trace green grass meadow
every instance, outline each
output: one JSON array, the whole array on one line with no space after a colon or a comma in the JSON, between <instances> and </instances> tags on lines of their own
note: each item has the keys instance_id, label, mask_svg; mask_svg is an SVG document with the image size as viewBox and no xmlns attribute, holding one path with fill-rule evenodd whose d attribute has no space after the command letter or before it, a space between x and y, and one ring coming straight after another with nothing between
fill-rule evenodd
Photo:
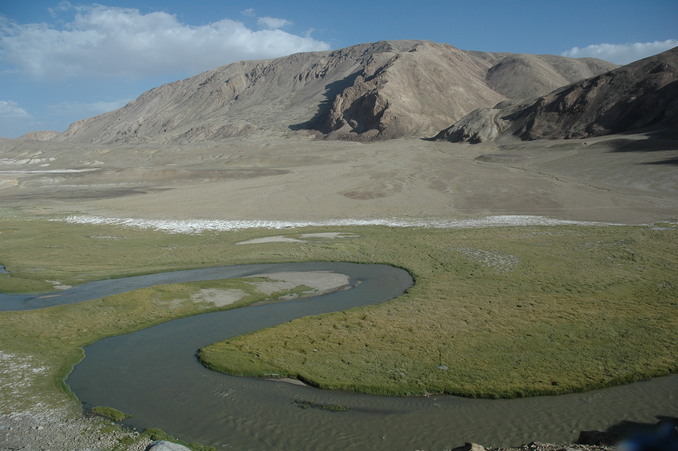
<instances>
[{"instance_id":1,"label":"green grass meadow","mask_svg":"<svg viewBox=\"0 0 678 451\"><path fill-rule=\"evenodd\" d=\"M0 261L11 275L0 275L0 292L39 292L58 284L73 285L98 279L172 270L241 263L303 261L342 261L391 264L408 269L417 282L406 294L388 303L317 317L305 318L206 347L199 356L208 367L235 374L292 376L322 388L337 388L380 394L448 393L476 397L510 397L574 392L633 381L678 371L678 231L677 227L581 226L511 227L473 229L439 229L371 227L331 227L296 230L248 230L185 235L106 225L80 225L16 217L0 219ZM63 381L73 365L83 357L82 347L106 336L125 333L179 317L215 310L210 304L188 301L197 290L210 288L251 290L241 305L261 300L263 295L241 280L157 286L79 304L22 312L0 312L0 351L45 369L32 375L24 390L0 383L0 412L25 408L39 402L47 405L69 403L79 408ZM333 239L317 238L300 243L235 244L243 240L274 235L297 237L301 234L327 231L352 233L358 237Z\"/></svg>"}]
</instances>

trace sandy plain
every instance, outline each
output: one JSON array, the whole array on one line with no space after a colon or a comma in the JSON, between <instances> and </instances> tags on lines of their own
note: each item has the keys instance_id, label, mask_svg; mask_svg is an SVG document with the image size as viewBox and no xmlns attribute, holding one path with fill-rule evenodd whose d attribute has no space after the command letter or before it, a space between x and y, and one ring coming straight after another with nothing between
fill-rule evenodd
<instances>
[{"instance_id":1,"label":"sandy plain","mask_svg":"<svg viewBox=\"0 0 678 451\"><path fill-rule=\"evenodd\" d=\"M176 146L165 145L105 146L13 140L0 140L0 206L17 207L30 214L88 215L112 218L311 221L342 219L372 219L473 218L491 215L534 215L569 220L614 222L630 224L675 220L678 216L678 141L649 138L643 135L627 135L584 140L541 141L507 144L455 144L412 139L394 140L367 144L316 140L300 136L276 140L260 137Z\"/></svg>"}]
</instances>

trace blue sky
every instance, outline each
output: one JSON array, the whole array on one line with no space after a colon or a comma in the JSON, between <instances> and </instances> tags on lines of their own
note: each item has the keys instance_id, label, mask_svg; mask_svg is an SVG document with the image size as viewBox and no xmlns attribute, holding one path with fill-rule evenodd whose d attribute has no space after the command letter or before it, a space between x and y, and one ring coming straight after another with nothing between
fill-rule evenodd
<instances>
[{"instance_id":1,"label":"blue sky","mask_svg":"<svg viewBox=\"0 0 678 451\"><path fill-rule=\"evenodd\" d=\"M31 130L65 130L71 122L118 108L150 88L238 60L270 58L302 51L334 49L366 42L396 39L421 39L450 44L465 50L496 51L563 55L575 57L594 56L623 64L678 45L678 3L674 0L616 1L600 0L515 0L353 1L326 2L295 0L188 0L103 0L99 3L38 0L0 0L0 137L17 137Z\"/></svg>"}]
</instances>

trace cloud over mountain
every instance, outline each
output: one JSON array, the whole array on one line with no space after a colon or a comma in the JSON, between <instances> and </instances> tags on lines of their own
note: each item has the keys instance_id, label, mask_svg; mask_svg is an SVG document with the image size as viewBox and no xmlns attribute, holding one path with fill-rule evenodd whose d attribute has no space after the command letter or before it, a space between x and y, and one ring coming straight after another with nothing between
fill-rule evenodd
<instances>
[{"instance_id":1,"label":"cloud over mountain","mask_svg":"<svg viewBox=\"0 0 678 451\"><path fill-rule=\"evenodd\" d=\"M285 19L266 17L259 19L264 29L254 31L236 20L222 19L202 26L191 26L180 22L176 16L163 12L141 13L138 9L110 7L101 5L75 6L64 3L53 13L67 16L61 26L42 24L18 24L5 19L0 24L0 58L22 72L37 78L59 78L95 75L152 76L170 71L194 73L234 61L277 57L291 53L329 49L329 45L308 36L299 36L279 29L291 23Z\"/></svg>"},{"instance_id":2,"label":"cloud over mountain","mask_svg":"<svg viewBox=\"0 0 678 451\"><path fill-rule=\"evenodd\" d=\"M562 53L561 55L574 58L589 57L593 57L598 58L618 64L627 64L640 59L657 54L672 48L678 46L678 40L674 39L669 39L664 41L645 42L641 42L622 44L609 44L605 43L586 46L582 48L576 47Z\"/></svg>"},{"instance_id":3,"label":"cloud over mountain","mask_svg":"<svg viewBox=\"0 0 678 451\"><path fill-rule=\"evenodd\" d=\"M0 100L0 118L12 118L16 119L23 118L30 118L31 116L27 111L19 106L19 104L13 101Z\"/></svg>"},{"instance_id":4,"label":"cloud over mountain","mask_svg":"<svg viewBox=\"0 0 678 451\"><path fill-rule=\"evenodd\" d=\"M271 29L276 29L281 28L285 26L292 25L292 22L285 19L280 18L268 17L262 17L258 19L258 25Z\"/></svg>"}]
</instances>

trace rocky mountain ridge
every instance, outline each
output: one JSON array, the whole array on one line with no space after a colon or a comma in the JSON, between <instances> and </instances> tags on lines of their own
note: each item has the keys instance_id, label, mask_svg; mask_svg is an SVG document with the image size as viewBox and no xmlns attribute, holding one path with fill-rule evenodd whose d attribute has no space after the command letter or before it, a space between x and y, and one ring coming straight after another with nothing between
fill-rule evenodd
<instances>
[{"instance_id":1,"label":"rocky mountain ridge","mask_svg":"<svg viewBox=\"0 0 678 451\"><path fill-rule=\"evenodd\" d=\"M238 62L150 90L121 109L73 123L66 131L55 136L31 134L53 140L108 144L154 142L177 143L219 140L227 137L261 134L279 136L302 133L333 139L368 141L407 137L429 137L478 108L491 107L504 100L542 95L561 85L602 73L617 66L600 60L531 55L463 51L449 45L423 41L381 41L332 51L303 53L270 60Z\"/></svg>"},{"instance_id":2,"label":"rocky mountain ridge","mask_svg":"<svg viewBox=\"0 0 678 451\"><path fill-rule=\"evenodd\" d=\"M628 132L644 132L660 130L670 136L678 136L678 47L665 52L563 87L543 96L520 102L502 102L492 108L483 108L474 111L455 124L439 133L435 138L455 142L469 142L550 139L576 139Z\"/></svg>"}]
</instances>

